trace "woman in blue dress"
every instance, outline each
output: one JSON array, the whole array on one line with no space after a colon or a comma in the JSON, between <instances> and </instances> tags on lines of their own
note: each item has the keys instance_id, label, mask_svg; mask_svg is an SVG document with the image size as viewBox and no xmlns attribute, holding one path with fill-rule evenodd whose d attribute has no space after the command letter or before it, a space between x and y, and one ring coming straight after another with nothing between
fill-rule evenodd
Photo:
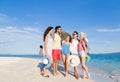
<instances>
[{"instance_id":1,"label":"woman in blue dress","mask_svg":"<svg viewBox=\"0 0 120 82\"><path fill-rule=\"evenodd\" d=\"M68 35L65 40L65 41L62 45L62 57L64 65L65 73L65 78L68 74L68 58L70 54L70 47L71 41L71 37L72 36Z\"/></svg>"}]
</instances>

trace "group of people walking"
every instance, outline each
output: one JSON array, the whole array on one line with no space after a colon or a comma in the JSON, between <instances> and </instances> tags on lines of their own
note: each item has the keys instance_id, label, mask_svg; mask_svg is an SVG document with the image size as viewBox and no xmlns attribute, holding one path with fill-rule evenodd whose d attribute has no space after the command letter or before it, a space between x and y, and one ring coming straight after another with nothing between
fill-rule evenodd
<instances>
[{"instance_id":1,"label":"group of people walking","mask_svg":"<svg viewBox=\"0 0 120 82\"><path fill-rule=\"evenodd\" d=\"M55 27L55 31L53 34L53 26L52 28L51 26L47 28L44 33L44 37L43 42L44 40L43 50L44 56L49 57L52 65L53 75L55 76L59 75L58 70L59 61L62 59L63 61L63 63L65 71L65 77L69 76L68 75L69 68L68 59L70 55L75 55L79 57L79 61L81 62L81 65L83 73L83 79L88 78L86 79L90 79L90 75L88 71L88 69L85 63L86 61L87 56L88 58L88 51L87 47L88 45L88 41L86 37L86 34L82 32L80 33L80 37L79 39L79 35L77 31L74 31L72 37L70 36L72 35L67 35L64 41L61 40L61 36L62 30L61 26L57 26ZM81 78L79 74L79 71L78 66L74 66L74 77L75 75L76 79L80 79ZM42 76L46 77L50 76L46 74L46 72L48 68L46 67L44 67L41 74L42 74Z\"/></svg>"}]
</instances>

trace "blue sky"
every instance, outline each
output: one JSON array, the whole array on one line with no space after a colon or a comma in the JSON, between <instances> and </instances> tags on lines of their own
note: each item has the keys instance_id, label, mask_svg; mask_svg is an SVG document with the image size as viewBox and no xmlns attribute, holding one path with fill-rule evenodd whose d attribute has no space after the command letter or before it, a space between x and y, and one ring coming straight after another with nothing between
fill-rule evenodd
<instances>
[{"instance_id":1,"label":"blue sky","mask_svg":"<svg viewBox=\"0 0 120 82\"><path fill-rule=\"evenodd\" d=\"M90 52L93 53L103 53L120 52L120 47L119 49L120 43L120 4L119 6L120 2L119 0L0 0L0 54L38 54L39 49L39 45L43 43L42 40L44 30L49 26L53 26L54 27L57 25L61 25L63 30L72 34L73 31L76 30L80 33L81 32L86 32L89 40Z\"/></svg>"}]
</instances>

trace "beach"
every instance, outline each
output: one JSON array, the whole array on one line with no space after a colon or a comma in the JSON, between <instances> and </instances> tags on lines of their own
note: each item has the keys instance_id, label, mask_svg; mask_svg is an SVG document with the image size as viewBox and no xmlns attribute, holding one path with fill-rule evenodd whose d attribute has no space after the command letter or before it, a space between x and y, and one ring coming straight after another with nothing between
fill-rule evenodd
<instances>
[{"instance_id":1,"label":"beach","mask_svg":"<svg viewBox=\"0 0 120 82\"><path fill-rule=\"evenodd\" d=\"M95 72L92 74L91 75L91 80L84 79L86 80L80 79L78 80L74 78L70 73L68 76L69 77L64 77L62 68L60 65L59 70L59 75L57 76L53 76L51 72L51 71L46 72L51 76L48 78L43 77L39 74L41 73L40 71L39 62L40 64L40 59L29 58L25 58L9 57L0 57L0 78L1 82L44 82L42 81L47 82L116 82L110 78L102 77L100 75L94 74Z\"/></svg>"}]
</instances>

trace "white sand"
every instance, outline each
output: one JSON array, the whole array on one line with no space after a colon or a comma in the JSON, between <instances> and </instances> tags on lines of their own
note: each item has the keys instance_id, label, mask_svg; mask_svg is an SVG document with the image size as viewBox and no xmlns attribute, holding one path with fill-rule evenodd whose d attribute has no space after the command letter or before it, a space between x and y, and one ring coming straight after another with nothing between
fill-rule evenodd
<instances>
[{"instance_id":1,"label":"white sand","mask_svg":"<svg viewBox=\"0 0 120 82\"><path fill-rule=\"evenodd\" d=\"M15 58L11 57L13 58L9 57L8 58L6 57L0 57L0 82L94 82L91 80L77 80L71 75L70 74L67 78L65 77L60 73L59 74L59 75L55 77L55 76L52 75L50 71L48 71L48 74L51 76L48 78L42 77L40 74L40 68L38 67L39 63L39 60L38 59L34 59L20 58Z\"/></svg>"}]
</instances>

